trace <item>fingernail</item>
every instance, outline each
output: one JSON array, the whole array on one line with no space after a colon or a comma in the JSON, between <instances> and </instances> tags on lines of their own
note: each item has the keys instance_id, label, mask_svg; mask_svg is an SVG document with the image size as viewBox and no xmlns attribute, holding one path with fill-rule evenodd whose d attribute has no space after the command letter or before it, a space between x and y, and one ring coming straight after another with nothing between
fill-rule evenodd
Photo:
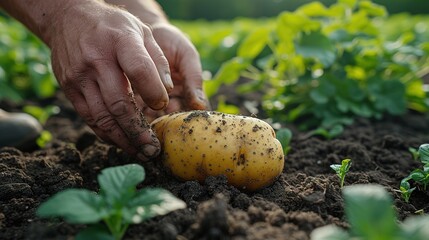
<instances>
[{"instance_id":1,"label":"fingernail","mask_svg":"<svg viewBox=\"0 0 429 240\"><path fill-rule=\"evenodd\" d=\"M168 100L166 101L161 101L157 102L155 106L152 107L153 110L161 110L165 108L168 104Z\"/></svg>"},{"instance_id":2,"label":"fingernail","mask_svg":"<svg viewBox=\"0 0 429 240\"><path fill-rule=\"evenodd\" d=\"M166 87L168 90L172 90L174 87L174 86L171 76L169 72L168 71L165 75L165 81Z\"/></svg>"},{"instance_id":3,"label":"fingernail","mask_svg":"<svg viewBox=\"0 0 429 240\"><path fill-rule=\"evenodd\" d=\"M160 150L160 148L149 144L145 144L147 145L144 145L142 149L143 151L143 155L147 158L151 158L155 157L159 154Z\"/></svg>"}]
</instances>

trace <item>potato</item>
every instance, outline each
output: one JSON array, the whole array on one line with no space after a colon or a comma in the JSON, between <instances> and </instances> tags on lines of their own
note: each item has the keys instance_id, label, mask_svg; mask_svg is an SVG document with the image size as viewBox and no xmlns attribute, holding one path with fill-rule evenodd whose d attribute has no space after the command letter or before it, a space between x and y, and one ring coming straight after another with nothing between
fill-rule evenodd
<instances>
[{"instance_id":1,"label":"potato","mask_svg":"<svg viewBox=\"0 0 429 240\"><path fill-rule=\"evenodd\" d=\"M157 136L161 142L162 150L161 156L166 167L177 177L183 180L194 180L203 181L209 176L226 175L229 183L239 188L252 191L260 189L272 183L282 172L284 165L284 154L281 144L275 137L275 132L269 124L257 118L227 114L211 111L191 111L166 115L154 120L151 124Z\"/></svg>"}]
</instances>

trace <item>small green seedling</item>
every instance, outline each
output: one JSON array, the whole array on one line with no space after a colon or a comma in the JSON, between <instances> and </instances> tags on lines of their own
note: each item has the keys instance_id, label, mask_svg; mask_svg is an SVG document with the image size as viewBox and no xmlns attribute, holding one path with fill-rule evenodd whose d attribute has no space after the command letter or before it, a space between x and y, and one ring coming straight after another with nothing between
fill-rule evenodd
<instances>
[{"instance_id":1,"label":"small green seedling","mask_svg":"<svg viewBox=\"0 0 429 240\"><path fill-rule=\"evenodd\" d=\"M345 177L350 168L352 163L351 160L352 159L343 159L340 166L340 164L333 164L329 166L335 171L337 175L340 179L340 187L343 188L344 184Z\"/></svg>"},{"instance_id":2,"label":"small green seedling","mask_svg":"<svg viewBox=\"0 0 429 240\"><path fill-rule=\"evenodd\" d=\"M425 240L429 235L429 216L425 215L410 217L402 223L398 223L393 206L393 200L386 190L382 186L373 184L359 184L345 187L343 191L343 195L345 203L345 210L346 216L350 225L349 232L335 225L328 225L314 230L311 234L311 240L348 240L352 239L379 240Z\"/></svg>"},{"instance_id":3,"label":"small green seedling","mask_svg":"<svg viewBox=\"0 0 429 240\"><path fill-rule=\"evenodd\" d=\"M166 190L158 188L147 188L137 191L135 186L144 180L145 174L143 167L136 164L129 164L123 166L113 167L104 169L98 177L100 188L99 194L85 189L67 189L56 194L45 202L41 204L37 211L38 217L62 217L65 221L75 224L92 224L92 226L84 230L78 234L77 239L98 239L101 237L104 239L121 239L130 224L137 224L143 221L158 215L163 215L178 209L185 208L186 204L182 201L176 198ZM99 222L104 222L104 225Z\"/></svg>"},{"instance_id":4,"label":"small green seedling","mask_svg":"<svg viewBox=\"0 0 429 240\"><path fill-rule=\"evenodd\" d=\"M416 188L415 187L411 188L411 186L409 182L408 183L409 178L406 178L401 181L399 192L401 193L401 195L405 201L406 202L408 203L412 193Z\"/></svg>"},{"instance_id":5,"label":"small green seedling","mask_svg":"<svg viewBox=\"0 0 429 240\"><path fill-rule=\"evenodd\" d=\"M276 137L280 142L283 148L284 155L286 156L287 154L290 150L291 149L290 144L292 137L292 133L289 129L285 128L280 128L276 133Z\"/></svg>"},{"instance_id":6,"label":"small green seedling","mask_svg":"<svg viewBox=\"0 0 429 240\"><path fill-rule=\"evenodd\" d=\"M422 144L417 151L413 156L417 156L417 160L418 158L424 166L420 169L416 169L412 171L409 175L401 180L399 191L406 202L408 202L412 192L417 188L415 187L411 188L410 180L413 180L415 184L419 186L423 186L423 190L427 191L427 187L429 184L429 144Z\"/></svg>"}]
</instances>

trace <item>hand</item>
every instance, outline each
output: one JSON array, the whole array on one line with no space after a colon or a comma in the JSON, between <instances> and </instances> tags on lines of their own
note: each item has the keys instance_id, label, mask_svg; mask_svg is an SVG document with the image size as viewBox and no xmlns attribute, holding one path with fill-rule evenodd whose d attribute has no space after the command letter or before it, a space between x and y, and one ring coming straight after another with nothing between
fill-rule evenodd
<instances>
[{"instance_id":1,"label":"hand","mask_svg":"<svg viewBox=\"0 0 429 240\"><path fill-rule=\"evenodd\" d=\"M201 110L209 108L208 101L202 89L202 69L198 52L188 38L178 29L172 25L166 22L151 25L153 35L156 41L161 48L169 63L171 73L174 85L173 90L169 93L170 99L169 105L162 111L155 111L149 108L144 108L145 116L152 120L167 113L186 110L193 110L197 109Z\"/></svg>"},{"instance_id":2,"label":"hand","mask_svg":"<svg viewBox=\"0 0 429 240\"><path fill-rule=\"evenodd\" d=\"M52 21L52 29L46 39L52 51L52 64L54 72L62 89L77 111L98 136L107 141L112 142L131 154L138 154L139 158L146 159L158 155L160 151L160 144L140 110L143 106L156 110L162 110L168 105L169 99L168 92L172 91L173 87L169 66L166 58L152 35L150 28L128 12L101 3L97 1L86 1L82 4L72 4L61 14L57 14ZM184 84L182 90L190 93L197 84L181 80ZM188 99L194 99L193 95L189 93ZM175 90L171 94L175 93L180 90ZM139 96L137 101L135 95Z\"/></svg>"}]
</instances>

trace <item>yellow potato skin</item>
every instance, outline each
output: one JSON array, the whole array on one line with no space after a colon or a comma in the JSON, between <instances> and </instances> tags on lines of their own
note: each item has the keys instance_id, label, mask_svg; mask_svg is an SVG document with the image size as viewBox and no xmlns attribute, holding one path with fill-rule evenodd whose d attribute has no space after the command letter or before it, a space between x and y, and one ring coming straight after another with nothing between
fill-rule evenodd
<instances>
[{"instance_id":1,"label":"yellow potato skin","mask_svg":"<svg viewBox=\"0 0 429 240\"><path fill-rule=\"evenodd\" d=\"M260 189L272 183L282 172L284 165L284 156L281 144L275 137L275 132L269 124L257 118L227 114L211 111L192 111L170 114L154 120L151 124L162 144L162 156L165 166L177 177L183 180L194 180L203 181L209 176L226 175L229 183L239 188L252 191Z\"/></svg>"}]
</instances>

